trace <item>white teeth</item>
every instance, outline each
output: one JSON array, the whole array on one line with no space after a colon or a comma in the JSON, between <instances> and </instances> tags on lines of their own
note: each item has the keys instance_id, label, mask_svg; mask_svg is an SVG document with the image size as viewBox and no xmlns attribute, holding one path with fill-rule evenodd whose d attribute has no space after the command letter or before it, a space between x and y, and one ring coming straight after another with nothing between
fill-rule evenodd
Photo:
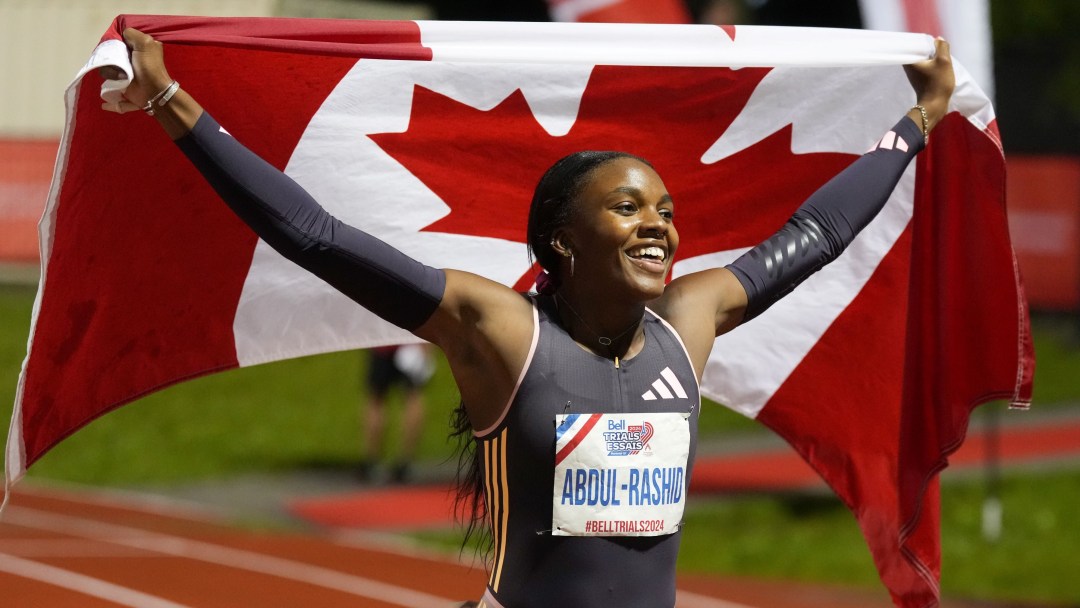
<instances>
[{"instance_id":1,"label":"white teeth","mask_svg":"<svg viewBox=\"0 0 1080 608\"><path fill-rule=\"evenodd\" d=\"M643 257L648 256L663 261L666 256L664 250L656 246L648 246L639 248L631 252L632 257Z\"/></svg>"}]
</instances>

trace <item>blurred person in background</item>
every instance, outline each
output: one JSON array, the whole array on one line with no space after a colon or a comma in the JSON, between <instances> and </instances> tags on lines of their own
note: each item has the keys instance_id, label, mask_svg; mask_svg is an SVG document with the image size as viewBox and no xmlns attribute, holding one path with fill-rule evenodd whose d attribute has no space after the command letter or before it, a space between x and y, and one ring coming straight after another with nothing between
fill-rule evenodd
<instances>
[{"instance_id":1,"label":"blurred person in background","mask_svg":"<svg viewBox=\"0 0 1080 608\"><path fill-rule=\"evenodd\" d=\"M389 467L389 479L395 483L404 483L410 478L418 444L423 430L425 405L423 389L434 373L434 364L429 348L425 345L412 345L380 347L370 350L365 381L367 399L364 409L362 429L363 440L361 461L357 471L358 478L366 483L375 479L376 467L383 456L387 426L387 403L391 390L396 386L402 389L401 440L395 462Z\"/></svg>"}]
</instances>

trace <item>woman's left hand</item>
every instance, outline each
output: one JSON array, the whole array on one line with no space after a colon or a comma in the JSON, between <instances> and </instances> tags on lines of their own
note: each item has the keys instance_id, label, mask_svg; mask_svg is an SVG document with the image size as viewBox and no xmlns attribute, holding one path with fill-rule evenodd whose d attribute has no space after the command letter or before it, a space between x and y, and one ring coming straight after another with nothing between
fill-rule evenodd
<instances>
[{"instance_id":1,"label":"woman's left hand","mask_svg":"<svg viewBox=\"0 0 1080 608\"><path fill-rule=\"evenodd\" d=\"M927 134L945 116L955 85L955 79L948 42L939 37L936 41L936 52L933 58L913 64L903 66L909 81L916 95L917 103L926 109L927 117Z\"/></svg>"}]
</instances>

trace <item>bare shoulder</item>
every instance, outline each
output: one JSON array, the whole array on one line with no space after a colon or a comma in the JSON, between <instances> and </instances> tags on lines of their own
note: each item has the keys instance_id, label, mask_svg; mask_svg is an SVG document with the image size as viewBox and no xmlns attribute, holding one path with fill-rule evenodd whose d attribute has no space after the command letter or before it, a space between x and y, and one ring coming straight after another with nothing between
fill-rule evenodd
<instances>
[{"instance_id":1,"label":"bare shoulder","mask_svg":"<svg viewBox=\"0 0 1080 608\"><path fill-rule=\"evenodd\" d=\"M517 338L516 334L532 333L532 307L528 299L521 294L502 284L469 272L447 269L445 290L441 304L433 316L418 333L429 334L421 336L447 348L445 342L460 342L464 339L486 335L492 337L508 334L511 341Z\"/></svg>"},{"instance_id":2,"label":"bare shoulder","mask_svg":"<svg viewBox=\"0 0 1080 608\"><path fill-rule=\"evenodd\" d=\"M416 333L440 347L446 356L471 422L476 429L485 428L498 419L528 358L534 330L533 306L527 298L502 284L468 272L447 270L445 295L436 312Z\"/></svg>"},{"instance_id":3,"label":"bare shoulder","mask_svg":"<svg viewBox=\"0 0 1080 608\"><path fill-rule=\"evenodd\" d=\"M713 268L685 275L670 282L661 297L650 303L650 307L673 326L687 346L696 369L701 373L712 347L715 337L733 329L741 322L746 303L746 294L741 284L731 271L725 268Z\"/></svg>"},{"instance_id":4,"label":"bare shoulder","mask_svg":"<svg viewBox=\"0 0 1080 608\"><path fill-rule=\"evenodd\" d=\"M713 268L684 275L670 282L665 289L664 294L650 305L658 312L663 311L670 323L683 322L701 324L703 328L713 330L717 332L714 336L737 325L746 306L746 294L740 282L728 268Z\"/></svg>"}]
</instances>

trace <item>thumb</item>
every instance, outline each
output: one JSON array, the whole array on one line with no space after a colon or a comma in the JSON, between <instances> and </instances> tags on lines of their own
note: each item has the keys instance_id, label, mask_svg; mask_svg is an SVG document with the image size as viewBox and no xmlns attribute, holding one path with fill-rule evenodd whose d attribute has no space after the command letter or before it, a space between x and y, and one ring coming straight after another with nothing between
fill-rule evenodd
<instances>
[{"instance_id":1,"label":"thumb","mask_svg":"<svg viewBox=\"0 0 1080 608\"><path fill-rule=\"evenodd\" d=\"M142 109L141 107L126 100L121 100L114 103L103 102L100 109L120 114L125 114L123 113L138 111Z\"/></svg>"}]
</instances>

